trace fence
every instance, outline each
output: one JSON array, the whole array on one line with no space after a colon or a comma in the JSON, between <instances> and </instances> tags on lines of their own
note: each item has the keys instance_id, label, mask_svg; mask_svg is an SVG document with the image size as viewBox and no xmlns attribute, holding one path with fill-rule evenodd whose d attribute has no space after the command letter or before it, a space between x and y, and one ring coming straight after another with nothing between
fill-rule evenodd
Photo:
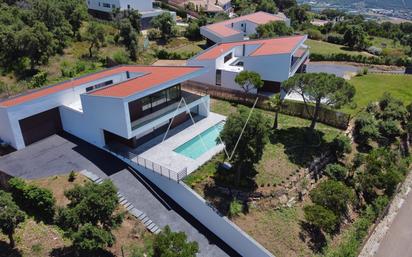
<instances>
[{"instance_id":1,"label":"fence","mask_svg":"<svg viewBox=\"0 0 412 257\"><path fill-rule=\"evenodd\" d=\"M146 168L163 176L173 180L175 181L179 181L184 178L187 174L187 169L186 167L180 171L178 172L174 171L159 164L155 163L140 156L136 156L135 162L141 166Z\"/></svg>"},{"instance_id":2,"label":"fence","mask_svg":"<svg viewBox=\"0 0 412 257\"><path fill-rule=\"evenodd\" d=\"M257 94L245 93L237 90L215 86L193 81L188 81L182 84L182 86L185 90L197 93L207 94L214 98L220 99L252 106L257 96L259 99L256 107L267 110L272 111L274 110L268 103L269 97L263 95ZM341 129L345 129L348 127L351 116L345 113L336 111L321 107L319 112L318 121L325 124ZM287 115L295 116L307 119L311 119L315 109L315 107L311 105L307 105L301 102L285 100L281 109L280 112Z\"/></svg>"},{"instance_id":3,"label":"fence","mask_svg":"<svg viewBox=\"0 0 412 257\"><path fill-rule=\"evenodd\" d=\"M180 171L175 171L161 165L153 162L134 153L127 151L118 151L112 147L106 146L102 149L104 149L113 154L119 158L127 162L131 161L145 168L161 175L167 178L178 182L188 175L187 172L187 166Z\"/></svg>"}]
</instances>

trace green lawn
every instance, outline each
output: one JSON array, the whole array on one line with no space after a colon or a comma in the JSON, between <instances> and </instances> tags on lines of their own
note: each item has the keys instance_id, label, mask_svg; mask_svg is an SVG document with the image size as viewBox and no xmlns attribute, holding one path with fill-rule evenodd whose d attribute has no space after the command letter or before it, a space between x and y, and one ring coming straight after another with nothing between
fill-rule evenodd
<instances>
[{"instance_id":1,"label":"green lawn","mask_svg":"<svg viewBox=\"0 0 412 257\"><path fill-rule=\"evenodd\" d=\"M308 39L308 40L304 43L310 47L310 49L311 53L318 54L326 55L331 54L338 54L340 53L352 55L359 55L359 54L367 56L371 56L370 54L366 52L354 51L347 50L344 46L336 44L329 43L327 42Z\"/></svg>"},{"instance_id":2,"label":"green lawn","mask_svg":"<svg viewBox=\"0 0 412 257\"><path fill-rule=\"evenodd\" d=\"M372 37L374 38L370 41L372 45L382 49L383 51L383 55L390 56L395 56L400 57L405 56L406 53L409 49L407 47L403 46L398 42L395 42L391 39L384 38L378 37Z\"/></svg>"},{"instance_id":3,"label":"green lawn","mask_svg":"<svg viewBox=\"0 0 412 257\"><path fill-rule=\"evenodd\" d=\"M372 101L376 101L382 96L384 92L389 92L395 97L401 100L406 104L412 103L412 76L408 75L377 74L368 74L368 75L351 78L350 82L356 87L356 94L354 98L355 108L350 108L349 106L345 106L342 110L349 113L354 114L363 108L367 106L368 103Z\"/></svg>"}]
</instances>

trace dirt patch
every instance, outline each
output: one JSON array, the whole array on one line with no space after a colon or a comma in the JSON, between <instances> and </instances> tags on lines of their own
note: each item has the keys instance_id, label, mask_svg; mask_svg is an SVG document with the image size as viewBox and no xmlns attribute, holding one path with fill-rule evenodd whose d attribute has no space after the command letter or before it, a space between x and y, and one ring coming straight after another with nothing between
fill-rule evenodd
<instances>
[{"instance_id":1,"label":"dirt patch","mask_svg":"<svg viewBox=\"0 0 412 257\"><path fill-rule=\"evenodd\" d=\"M64 195L64 191L68 190L72 188L76 185L83 185L89 180L84 176L76 171L76 177L74 181L70 182L69 179L69 173L62 175L43 178L41 179L32 180L29 182L38 186L46 188L52 191L53 194L56 199L56 204L59 206L65 206L70 202Z\"/></svg>"}]
</instances>

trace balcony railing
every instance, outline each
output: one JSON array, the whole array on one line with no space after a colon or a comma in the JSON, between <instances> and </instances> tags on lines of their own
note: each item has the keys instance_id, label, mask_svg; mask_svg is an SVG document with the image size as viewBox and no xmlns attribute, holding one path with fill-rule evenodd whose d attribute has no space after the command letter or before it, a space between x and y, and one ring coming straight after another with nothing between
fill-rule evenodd
<instances>
[{"instance_id":1,"label":"balcony railing","mask_svg":"<svg viewBox=\"0 0 412 257\"><path fill-rule=\"evenodd\" d=\"M164 116L175 112L177 107L178 107L180 100L178 101L173 103L157 111L146 116L136 120L132 122L132 130L135 130L140 128ZM202 96L185 91L181 90L181 95L184 99L187 105L202 98ZM185 104L181 103L179 109L185 108Z\"/></svg>"},{"instance_id":2,"label":"balcony railing","mask_svg":"<svg viewBox=\"0 0 412 257\"><path fill-rule=\"evenodd\" d=\"M116 156L121 159L131 164L135 163L147 169L167 178L178 182L188 175L187 168L186 167L179 171L176 171L168 168L163 165L153 162L138 155L132 152L127 151L125 147L122 151L117 151L120 149L115 149L110 146L106 146L103 148Z\"/></svg>"},{"instance_id":3,"label":"balcony railing","mask_svg":"<svg viewBox=\"0 0 412 257\"><path fill-rule=\"evenodd\" d=\"M293 56L292 59L290 72L292 73L296 72L296 71L298 68L309 55L309 48L300 48L299 50L298 48L296 55Z\"/></svg>"}]
</instances>

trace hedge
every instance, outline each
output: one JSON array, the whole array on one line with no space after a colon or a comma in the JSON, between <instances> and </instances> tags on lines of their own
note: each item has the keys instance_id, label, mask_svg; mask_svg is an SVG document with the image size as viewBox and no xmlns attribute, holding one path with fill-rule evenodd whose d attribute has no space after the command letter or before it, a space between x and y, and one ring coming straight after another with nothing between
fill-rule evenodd
<instances>
[{"instance_id":1,"label":"hedge","mask_svg":"<svg viewBox=\"0 0 412 257\"><path fill-rule=\"evenodd\" d=\"M357 54L359 55L353 55L342 53L334 54L336 53L330 54L323 54L311 53L310 58L313 61L341 61L361 63L365 64L388 65L404 66L408 66L412 65L412 59L407 57L402 58L400 57L384 56L386 57L368 56L363 55Z\"/></svg>"},{"instance_id":2,"label":"hedge","mask_svg":"<svg viewBox=\"0 0 412 257\"><path fill-rule=\"evenodd\" d=\"M226 88L217 87L212 85L208 85L192 81L189 81L181 85L186 89L195 91L203 94L207 94L215 98L252 106L256 98L259 97L259 102L255 105L259 108L271 111L273 110L268 103L268 98L267 96L252 94L246 94L240 91ZM347 129L351 117L349 114L321 107L317 121L331 126L336 128L343 129ZM312 114L314 111L314 106L309 105L307 106L302 102L285 100L281 109L280 112L287 115L294 116L306 119L312 119Z\"/></svg>"}]
</instances>

